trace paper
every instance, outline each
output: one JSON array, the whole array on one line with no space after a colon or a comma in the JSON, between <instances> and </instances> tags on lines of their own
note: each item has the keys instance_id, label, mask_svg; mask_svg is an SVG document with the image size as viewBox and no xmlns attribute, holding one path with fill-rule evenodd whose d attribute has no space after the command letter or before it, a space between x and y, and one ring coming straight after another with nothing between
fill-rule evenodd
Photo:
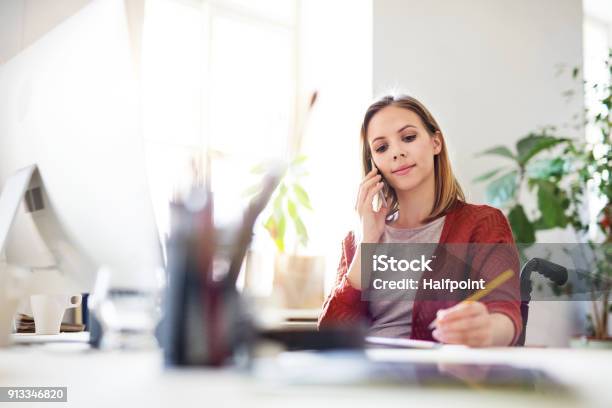
<instances>
[{"instance_id":1,"label":"paper","mask_svg":"<svg viewBox=\"0 0 612 408\"><path fill-rule=\"evenodd\" d=\"M418 340L403 338L391 338L383 337L369 336L365 339L367 344L388 346L402 348L427 349L432 349L441 347L441 344L435 342L422 340Z\"/></svg>"}]
</instances>

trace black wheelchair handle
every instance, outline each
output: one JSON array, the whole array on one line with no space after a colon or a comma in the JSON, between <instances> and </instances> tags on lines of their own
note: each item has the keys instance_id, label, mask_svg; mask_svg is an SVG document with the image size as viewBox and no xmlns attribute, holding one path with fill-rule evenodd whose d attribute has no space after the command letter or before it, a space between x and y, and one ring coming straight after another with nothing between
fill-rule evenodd
<instances>
[{"instance_id":1,"label":"black wheelchair handle","mask_svg":"<svg viewBox=\"0 0 612 408\"><path fill-rule=\"evenodd\" d=\"M559 286L564 285L568 280L568 272L567 268L550 261L540 258L533 258L524 265L521 275L521 281L530 279L531 272L536 271L549 279Z\"/></svg>"}]
</instances>

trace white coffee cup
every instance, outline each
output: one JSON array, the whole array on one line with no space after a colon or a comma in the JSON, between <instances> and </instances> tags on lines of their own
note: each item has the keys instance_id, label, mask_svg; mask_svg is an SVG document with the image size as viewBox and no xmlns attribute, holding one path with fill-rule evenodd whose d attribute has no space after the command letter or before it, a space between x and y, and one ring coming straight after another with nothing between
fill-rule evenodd
<instances>
[{"instance_id":1,"label":"white coffee cup","mask_svg":"<svg viewBox=\"0 0 612 408\"><path fill-rule=\"evenodd\" d=\"M62 319L66 309L77 307L81 304L82 295L56 294L37 294L30 297L31 307L34 319L36 334L59 334Z\"/></svg>"}]
</instances>

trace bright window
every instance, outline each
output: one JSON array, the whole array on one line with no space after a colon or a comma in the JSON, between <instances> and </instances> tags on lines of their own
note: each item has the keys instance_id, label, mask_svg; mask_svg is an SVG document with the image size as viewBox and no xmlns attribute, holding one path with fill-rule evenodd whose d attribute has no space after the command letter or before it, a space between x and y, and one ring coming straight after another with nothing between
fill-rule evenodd
<instances>
[{"instance_id":1,"label":"bright window","mask_svg":"<svg viewBox=\"0 0 612 408\"><path fill-rule=\"evenodd\" d=\"M295 105L295 6L293 0L271 0L252 2L236 0L214 1L178 0L147 0L143 33L143 122L154 205L162 234L169 232L168 199L186 193L191 181L191 168L194 157L200 159L208 148L214 151L212 165L212 186L215 196L216 216L233 215L240 211L241 193L251 182L245 175L252 166L266 158L284 156L286 139Z\"/></svg>"},{"instance_id":2,"label":"bright window","mask_svg":"<svg viewBox=\"0 0 612 408\"><path fill-rule=\"evenodd\" d=\"M583 34L584 78L586 82L585 91L585 105L591 115L594 115L606 107L598 105L598 100L601 100L600 90L593 88L592 84L606 84L609 79L609 73L606 68L605 62L608 57L609 50L612 45L612 21L607 21L591 16L587 14L584 19ZM598 228L596 228L597 216L605 203L603 200L597 198L594 186L589 197L589 212L591 216L591 239L597 239ZM597 130L592 127L586 127L586 140L591 142L597 139L598 135Z\"/></svg>"},{"instance_id":3,"label":"bright window","mask_svg":"<svg viewBox=\"0 0 612 408\"><path fill-rule=\"evenodd\" d=\"M252 183L248 171L252 165L265 159L285 156L288 150L287 141L296 114L314 90L318 91L317 103L307 125L302 147L308 158L309 176L303 180L315 211L302 214L311 239L306 254L325 256L327 291L334 281L340 253L340 243L349 228L354 227L354 201L360 179L359 131L363 114L371 98L372 78L372 0L201 0L147 0L143 36L143 117L151 188L161 233L166 235L169 226L168 199L187 190L191 177L191 158L201 156L209 147L212 155L212 187L215 194L216 217L235 216L244 200L239 194ZM264 259L272 263L261 269L272 269L274 246L259 222L252 247L265 253Z\"/></svg>"}]
</instances>

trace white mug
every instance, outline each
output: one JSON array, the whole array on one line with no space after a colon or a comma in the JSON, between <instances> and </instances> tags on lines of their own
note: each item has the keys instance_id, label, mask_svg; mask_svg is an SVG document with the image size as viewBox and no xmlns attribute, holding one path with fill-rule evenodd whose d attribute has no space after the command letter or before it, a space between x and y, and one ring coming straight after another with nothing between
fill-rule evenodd
<instances>
[{"instance_id":1,"label":"white mug","mask_svg":"<svg viewBox=\"0 0 612 408\"><path fill-rule=\"evenodd\" d=\"M71 308L78 307L81 303L82 295L54 294L37 294L30 297L31 307L34 319L36 334L59 334L62 319L67 308Z\"/></svg>"}]
</instances>

